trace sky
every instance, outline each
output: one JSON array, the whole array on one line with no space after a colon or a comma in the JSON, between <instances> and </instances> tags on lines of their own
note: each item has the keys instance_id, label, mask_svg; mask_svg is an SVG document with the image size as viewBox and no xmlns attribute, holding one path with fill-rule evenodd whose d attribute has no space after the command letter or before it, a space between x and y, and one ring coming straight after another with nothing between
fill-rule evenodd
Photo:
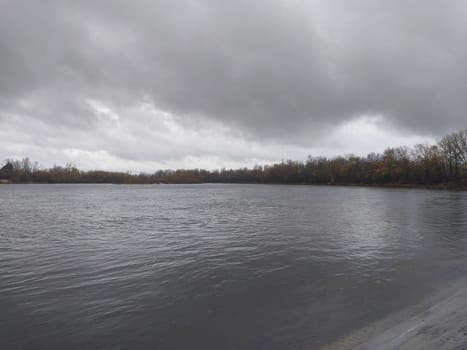
<instances>
[{"instance_id":1,"label":"sky","mask_svg":"<svg viewBox=\"0 0 467 350\"><path fill-rule=\"evenodd\" d=\"M56 164L72 163L83 169L121 170L150 172L170 168L231 168L270 163L285 159L304 160L309 156L364 155L391 147L437 141L444 133L467 128L467 2L460 0L429 1L425 0L234 0L79 0L0 0L0 159L29 157L46 167Z\"/></svg>"}]
</instances>

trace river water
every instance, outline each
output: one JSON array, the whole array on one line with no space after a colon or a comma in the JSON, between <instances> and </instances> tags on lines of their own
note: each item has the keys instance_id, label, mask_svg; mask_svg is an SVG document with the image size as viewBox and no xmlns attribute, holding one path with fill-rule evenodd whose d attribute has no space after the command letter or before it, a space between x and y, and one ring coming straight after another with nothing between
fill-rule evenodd
<instances>
[{"instance_id":1,"label":"river water","mask_svg":"<svg viewBox=\"0 0 467 350\"><path fill-rule=\"evenodd\" d=\"M316 349L336 339L417 302L467 273L467 194L460 192L352 187L253 185L207 185L0 185L0 348L91 349Z\"/></svg>"}]
</instances>

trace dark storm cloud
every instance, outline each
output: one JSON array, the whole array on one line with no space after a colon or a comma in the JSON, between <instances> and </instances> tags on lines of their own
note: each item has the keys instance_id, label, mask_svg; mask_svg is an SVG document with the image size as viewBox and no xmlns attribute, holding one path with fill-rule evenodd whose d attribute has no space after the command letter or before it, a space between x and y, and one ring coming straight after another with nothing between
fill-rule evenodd
<instances>
[{"instance_id":1,"label":"dark storm cloud","mask_svg":"<svg viewBox=\"0 0 467 350\"><path fill-rule=\"evenodd\" d=\"M99 100L118 109L145 101L177 115L214 119L231 126L252 137L293 140L298 131L314 135L358 116L368 114L383 115L391 124L420 133L440 134L447 129L466 127L467 49L467 16L465 2L449 0L441 2L413 1L297 1L289 0L248 1L182 0L160 1L43 1L3 0L0 5L0 119L7 114L28 115L49 124L93 129L99 121L86 103L87 99Z\"/></svg>"}]
</instances>

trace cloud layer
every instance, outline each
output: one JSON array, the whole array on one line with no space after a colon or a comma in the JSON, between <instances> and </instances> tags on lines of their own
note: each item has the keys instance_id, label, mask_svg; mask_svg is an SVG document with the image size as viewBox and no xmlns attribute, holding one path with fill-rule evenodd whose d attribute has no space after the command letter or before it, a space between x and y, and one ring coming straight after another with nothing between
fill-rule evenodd
<instances>
[{"instance_id":1,"label":"cloud layer","mask_svg":"<svg viewBox=\"0 0 467 350\"><path fill-rule=\"evenodd\" d=\"M465 91L467 87L467 4L462 1L429 2L416 0L386 2L381 0L301 1L296 0L232 1L198 0L148 1L141 0L57 1L1 0L0 6L0 126L2 135L0 157L18 156L30 152L93 166L86 161L91 155L104 167L190 166L198 161L210 167L281 159L287 151L292 158L312 152L361 151L355 143L376 124L375 133L387 135L366 146L379 150L397 140L411 142L435 137L449 130L467 128ZM348 125L361 125L352 135L338 136Z\"/></svg>"}]
</instances>

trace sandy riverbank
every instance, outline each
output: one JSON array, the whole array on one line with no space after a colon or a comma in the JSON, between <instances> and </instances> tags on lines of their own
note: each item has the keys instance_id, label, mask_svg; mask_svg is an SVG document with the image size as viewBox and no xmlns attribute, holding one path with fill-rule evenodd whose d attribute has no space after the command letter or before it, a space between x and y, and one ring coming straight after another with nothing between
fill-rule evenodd
<instances>
[{"instance_id":1,"label":"sandy riverbank","mask_svg":"<svg viewBox=\"0 0 467 350\"><path fill-rule=\"evenodd\" d=\"M323 348L322 350L416 350L456 350L467 349L467 281L455 283L437 294L409 308L355 332Z\"/></svg>"}]
</instances>

